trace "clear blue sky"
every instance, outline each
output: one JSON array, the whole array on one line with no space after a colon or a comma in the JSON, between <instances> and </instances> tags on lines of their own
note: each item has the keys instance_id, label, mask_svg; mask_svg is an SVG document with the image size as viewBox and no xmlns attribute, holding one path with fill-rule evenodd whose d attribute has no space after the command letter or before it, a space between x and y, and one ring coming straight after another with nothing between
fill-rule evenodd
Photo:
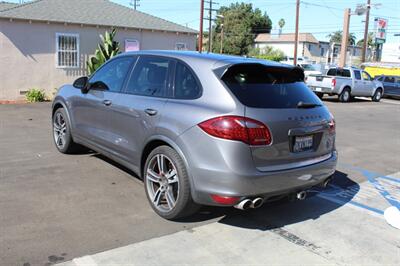
<instances>
[{"instance_id":1,"label":"clear blue sky","mask_svg":"<svg viewBox=\"0 0 400 266\"><path fill-rule=\"evenodd\" d=\"M338 30L342 30L343 20L343 11L346 7L354 10L357 4L368 2L365 0L305 0L301 2L300 17L300 32L308 32L312 33L320 40L327 40L327 35L332 32ZM140 6L138 10L196 29L199 29L199 20L200 0L140 0ZM277 23L281 17L287 22L282 32L290 33L294 32L295 24L295 0L242 0L243 2L252 3L254 7L260 8L263 12L266 11L273 23L273 27L277 27ZM383 17L388 19L388 29L387 42L392 42L400 43L400 37L394 37L393 33L400 33L400 0L371 0L372 4L381 4L380 8L372 8L370 19L370 30L373 30L375 17ZM350 31L356 34L358 40L363 38L364 22L365 16L351 16ZM216 7L236 2L227 0L212 0L219 3ZM129 6L130 0L111 0L117 3ZM8 0L12 2L18 2L18 0Z\"/></svg>"}]
</instances>

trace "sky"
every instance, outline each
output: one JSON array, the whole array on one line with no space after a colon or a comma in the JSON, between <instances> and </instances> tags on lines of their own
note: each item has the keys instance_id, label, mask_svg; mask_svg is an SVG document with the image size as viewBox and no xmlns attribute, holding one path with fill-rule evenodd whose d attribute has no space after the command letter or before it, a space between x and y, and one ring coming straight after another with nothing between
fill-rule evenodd
<instances>
[{"instance_id":1,"label":"sky","mask_svg":"<svg viewBox=\"0 0 400 266\"><path fill-rule=\"evenodd\" d=\"M332 32L343 28L343 14L345 8L350 8L355 11L357 4L367 3L367 0L303 0L300 6L300 32L306 32L313 33L316 38L321 41L328 41L327 35ZM198 30L199 28L200 0L140 0L140 6L138 10ZM278 28L278 22L282 17L286 23L283 29L283 33L290 33L294 32L295 26L295 0L238 0L241 2L252 3L253 6L265 11L272 21L274 27ZM374 29L374 17L380 17L388 19L388 26L387 43L400 43L400 37L395 37L393 33L400 33L400 0L371 0L372 5L379 4L381 5L372 7L371 11L369 27L371 31ZM352 15L350 23L350 32L353 32L359 40L363 38L365 16L360 16ZM219 4L214 7L226 6L237 1L223 0L212 0ZM130 0L111 0L111 1L131 7ZM11 2L18 2L18 0L7 0Z\"/></svg>"}]
</instances>

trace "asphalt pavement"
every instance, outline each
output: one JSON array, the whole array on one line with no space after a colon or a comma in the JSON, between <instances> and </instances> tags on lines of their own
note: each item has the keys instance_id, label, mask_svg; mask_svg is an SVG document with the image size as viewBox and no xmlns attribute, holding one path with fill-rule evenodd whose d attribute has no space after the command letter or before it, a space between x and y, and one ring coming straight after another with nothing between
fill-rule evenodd
<instances>
[{"instance_id":1,"label":"asphalt pavement","mask_svg":"<svg viewBox=\"0 0 400 266\"><path fill-rule=\"evenodd\" d=\"M146 200L142 182L128 170L97 154L63 155L57 152L53 144L50 123L50 104L0 105L0 265L48 265L65 262L69 265L150 264L226 264L344 264L400 264L400 232L387 224L383 218L383 210L399 200L400 144L400 106L395 100L378 103L362 100L344 104L328 98L325 103L334 115L337 123L337 147L339 151L339 163L334 183L325 192L310 191L308 200L298 202L280 202L266 205L257 210L243 212L229 208L204 208L197 215L180 222L165 221L154 214ZM375 185L376 180L395 201L389 201Z\"/></svg>"}]
</instances>

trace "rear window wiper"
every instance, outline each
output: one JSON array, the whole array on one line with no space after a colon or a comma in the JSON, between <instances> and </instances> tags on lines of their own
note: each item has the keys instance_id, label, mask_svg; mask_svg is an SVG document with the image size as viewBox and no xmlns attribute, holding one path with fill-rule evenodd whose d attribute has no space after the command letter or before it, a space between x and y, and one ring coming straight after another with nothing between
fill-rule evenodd
<instances>
[{"instance_id":1,"label":"rear window wiper","mask_svg":"<svg viewBox=\"0 0 400 266\"><path fill-rule=\"evenodd\" d=\"M298 101L297 108L312 108L322 106L321 104L309 103L300 101L299 103Z\"/></svg>"}]
</instances>

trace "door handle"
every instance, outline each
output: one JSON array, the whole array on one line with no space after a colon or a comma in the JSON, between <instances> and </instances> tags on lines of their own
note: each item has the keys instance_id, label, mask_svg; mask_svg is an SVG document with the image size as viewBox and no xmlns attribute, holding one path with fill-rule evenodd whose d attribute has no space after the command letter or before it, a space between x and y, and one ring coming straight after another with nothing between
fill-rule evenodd
<instances>
[{"instance_id":1,"label":"door handle","mask_svg":"<svg viewBox=\"0 0 400 266\"><path fill-rule=\"evenodd\" d=\"M157 110L152 109L148 108L150 109L145 109L145 113L149 115L150 116L155 116L157 114Z\"/></svg>"},{"instance_id":2,"label":"door handle","mask_svg":"<svg viewBox=\"0 0 400 266\"><path fill-rule=\"evenodd\" d=\"M113 104L112 103L110 100L104 100L103 103L105 106L109 106Z\"/></svg>"}]
</instances>

